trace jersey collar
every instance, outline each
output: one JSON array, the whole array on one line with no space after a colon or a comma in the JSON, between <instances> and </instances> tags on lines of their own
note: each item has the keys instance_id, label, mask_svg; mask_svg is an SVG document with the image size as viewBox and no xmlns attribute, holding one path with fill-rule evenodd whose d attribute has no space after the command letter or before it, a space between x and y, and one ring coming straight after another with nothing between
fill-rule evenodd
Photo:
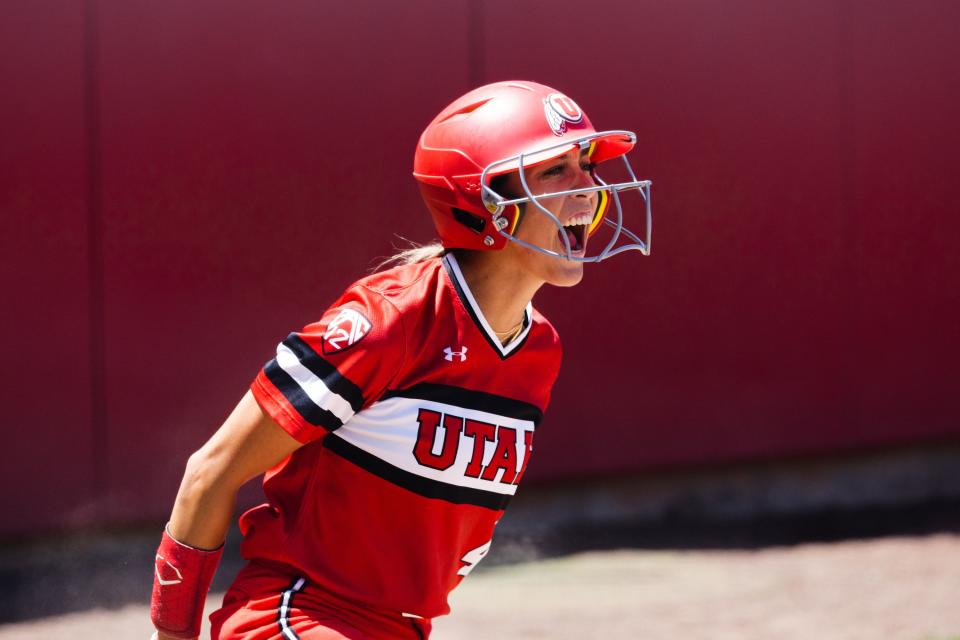
<instances>
[{"instance_id":1,"label":"jersey collar","mask_svg":"<svg viewBox=\"0 0 960 640\"><path fill-rule=\"evenodd\" d=\"M532 326L532 303L528 303L524 311L523 327L521 331L515 338L505 345L501 344L495 333L483 315L481 310L467 284L455 256L451 253L447 253L442 260L451 282L466 310L486 340L499 355L501 359L505 359L517 351L526 340Z\"/></svg>"}]
</instances>

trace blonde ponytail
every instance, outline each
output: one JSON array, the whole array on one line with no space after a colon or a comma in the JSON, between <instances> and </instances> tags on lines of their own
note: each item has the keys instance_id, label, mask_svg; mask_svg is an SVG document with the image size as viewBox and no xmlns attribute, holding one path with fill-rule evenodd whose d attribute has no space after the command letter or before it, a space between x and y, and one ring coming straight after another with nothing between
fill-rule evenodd
<instances>
[{"instance_id":1,"label":"blonde ponytail","mask_svg":"<svg viewBox=\"0 0 960 640\"><path fill-rule=\"evenodd\" d=\"M382 260L374 266L373 271L382 271L394 267L408 265L428 260L433 258L442 256L446 250L438 240L424 245L419 245L411 241L406 241L410 245L407 249L402 249L393 255Z\"/></svg>"}]
</instances>

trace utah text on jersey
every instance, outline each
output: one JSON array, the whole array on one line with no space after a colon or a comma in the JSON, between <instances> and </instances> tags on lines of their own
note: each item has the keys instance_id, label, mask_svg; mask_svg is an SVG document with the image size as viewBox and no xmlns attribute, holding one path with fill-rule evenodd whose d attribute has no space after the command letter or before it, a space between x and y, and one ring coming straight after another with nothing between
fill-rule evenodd
<instances>
[{"instance_id":1,"label":"utah text on jersey","mask_svg":"<svg viewBox=\"0 0 960 640\"><path fill-rule=\"evenodd\" d=\"M325 441L326 446L371 472L421 495L460 504L469 504L496 509L504 509L526 468L532 448L534 428L541 418L539 409L518 401L450 386L422 383L409 389L387 392L382 399L360 413Z\"/></svg>"},{"instance_id":2,"label":"utah text on jersey","mask_svg":"<svg viewBox=\"0 0 960 640\"><path fill-rule=\"evenodd\" d=\"M265 367L265 374L296 410L309 421L328 430L324 446L371 473L422 496L495 509L504 509L526 468L532 448L534 428L542 418L542 412L531 404L491 394L436 383L421 383L405 390L389 390L363 411L353 412L364 404L361 390L313 351L296 333L278 346L277 358Z\"/></svg>"}]
</instances>

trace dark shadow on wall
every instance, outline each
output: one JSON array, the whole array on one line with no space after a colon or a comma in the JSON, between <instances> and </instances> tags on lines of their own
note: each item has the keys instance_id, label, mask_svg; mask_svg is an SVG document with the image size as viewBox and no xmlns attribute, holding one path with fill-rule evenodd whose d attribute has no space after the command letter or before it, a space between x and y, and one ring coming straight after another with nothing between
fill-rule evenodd
<instances>
[{"instance_id":1,"label":"dark shadow on wall","mask_svg":"<svg viewBox=\"0 0 960 640\"><path fill-rule=\"evenodd\" d=\"M920 536L941 533L960 533L960 500L930 502L905 506L852 509L832 509L797 515L719 521L679 515L667 516L660 522L568 523L538 534L524 535L514 531L497 538L488 560L480 568L561 556L580 552L623 549L678 550L754 550L769 547L896 536Z\"/></svg>"},{"instance_id":2,"label":"dark shadow on wall","mask_svg":"<svg viewBox=\"0 0 960 640\"><path fill-rule=\"evenodd\" d=\"M162 523L138 528L104 531L91 531L35 541L10 544L0 548L0 624L98 608L115 609L133 603L148 604L152 587L154 554L160 539ZM240 532L234 527L229 534L223 561L214 579L213 590L224 591L241 565L239 550Z\"/></svg>"},{"instance_id":3,"label":"dark shadow on wall","mask_svg":"<svg viewBox=\"0 0 960 640\"><path fill-rule=\"evenodd\" d=\"M568 523L530 535L515 528L499 532L490 555L478 570L494 566L560 556L583 551L626 548L639 549L748 549L859 538L960 532L960 500L941 500L894 507L831 509L797 515L720 521L691 514L666 514L658 521L575 524ZM132 603L147 605L152 584L152 558L159 539L159 524L141 528L90 532L37 541L9 544L0 549L0 624L98 608L115 609ZM213 591L224 591L242 564L239 554L239 532L234 527L229 536L224 559L213 583Z\"/></svg>"}]
</instances>

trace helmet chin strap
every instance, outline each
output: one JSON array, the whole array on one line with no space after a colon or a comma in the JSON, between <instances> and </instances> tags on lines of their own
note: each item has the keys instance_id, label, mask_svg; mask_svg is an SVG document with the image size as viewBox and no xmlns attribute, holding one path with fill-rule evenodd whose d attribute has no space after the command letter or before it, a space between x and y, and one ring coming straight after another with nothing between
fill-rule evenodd
<instances>
[{"instance_id":1,"label":"helmet chin strap","mask_svg":"<svg viewBox=\"0 0 960 640\"><path fill-rule=\"evenodd\" d=\"M509 235L514 235L519 229L525 215L526 211L526 203L525 202L514 205L516 209L515 218L514 222L512 226L509 230Z\"/></svg>"}]
</instances>

